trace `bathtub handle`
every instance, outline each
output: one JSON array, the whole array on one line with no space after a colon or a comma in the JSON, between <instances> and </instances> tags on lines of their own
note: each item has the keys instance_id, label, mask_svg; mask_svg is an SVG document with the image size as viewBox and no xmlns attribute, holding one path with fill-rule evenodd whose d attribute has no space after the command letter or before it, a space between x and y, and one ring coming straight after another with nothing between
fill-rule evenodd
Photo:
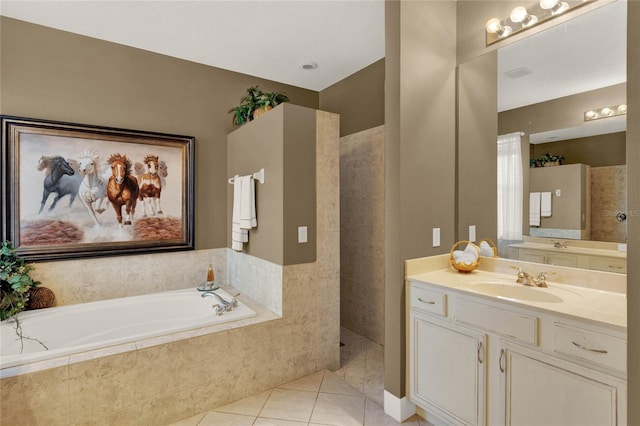
<instances>
[{"instance_id":1,"label":"bathtub handle","mask_svg":"<svg viewBox=\"0 0 640 426\"><path fill-rule=\"evenodd\" d=\"M227 309L226 307L220 304L215 304L211 306L213 308L216 315L221 316Z\"/></svg>"}]
</instances>

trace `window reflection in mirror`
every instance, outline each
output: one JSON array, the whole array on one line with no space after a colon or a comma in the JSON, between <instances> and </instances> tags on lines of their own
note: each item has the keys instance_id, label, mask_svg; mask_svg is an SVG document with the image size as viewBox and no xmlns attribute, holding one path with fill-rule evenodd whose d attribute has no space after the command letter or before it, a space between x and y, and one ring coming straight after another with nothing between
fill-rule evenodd
<instances>
[{"instance_id":1,"label":"window reflection in mirror","mask_svg":"<svg viewBox=\"0 0 640 426\"><path fill-rule=\"evenodd\" d=\"M516 135L520 138L521 198L510 196L499 201L499 251L501 256L536 262L619 272L626 272L626 217L631 214L626 205L626 114L585 122L585 112L609 106L626 105L626 1L617 1L549 29L498 49L498 131L504 137ZM514 186L506 180L513 178L514 172L499 172L499 187ZM498 152L506 155L499 142ZM520 214L520 223L512 217Z\"/></svg>"}]
</instances>

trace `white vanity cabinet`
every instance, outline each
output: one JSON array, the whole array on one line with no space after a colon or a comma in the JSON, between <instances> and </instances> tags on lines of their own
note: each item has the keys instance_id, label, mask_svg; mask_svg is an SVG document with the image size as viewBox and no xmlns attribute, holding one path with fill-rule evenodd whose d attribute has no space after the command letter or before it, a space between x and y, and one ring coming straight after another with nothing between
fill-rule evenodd
<instances>
[{"instance_id":1,"label":"white vanity cabinet","mask_svg":"<svg viewBox=\"0 0 640 426\"><path fill-rule=\"evenodd\" d=\"M626 425L626 334L624 330L614 329L585 320L502 300L410 279L407 283L408 339L408 398L419 407L419 413L435 424L486 425Z\"/></svg>"},{"instance_id":2,"label":"white vanity cabinet","mask_svg":"<svg viewBox=\"0 0 640 426\"><path fill-rule=\"evenodd\" d=\"M514 245L514 250L518 251L518 260L529 262L540 263L550 265L573 267L609 272L622 273L626 273L626 258L617 256L610 256L602 255L573 253L566 249L544 248L522 248L521 245ZM599 251L604 253L604 250Z\"/></svg>"}]
</instances>

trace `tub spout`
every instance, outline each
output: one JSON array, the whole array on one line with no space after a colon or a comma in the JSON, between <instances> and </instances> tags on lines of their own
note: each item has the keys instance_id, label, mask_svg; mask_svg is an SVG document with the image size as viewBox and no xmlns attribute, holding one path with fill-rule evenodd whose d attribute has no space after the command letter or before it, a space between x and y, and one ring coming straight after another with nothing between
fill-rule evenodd
<instances>
[{"instance_id":1,"label":"tub spout","mask_svg":"<svg viewBox=\"0 0 640 426\"><path fill-rule=\"evenodd\" d=\"M238 306L238 302L234 297L232 301L228 301L221 296L216 293L212 291L206 291L208 292L203 292L201 295L202 298L211 297L215 297L218 301L224 308L224 311L231 311L232 309L233 308Z\"/></svg>"}]
</instances>

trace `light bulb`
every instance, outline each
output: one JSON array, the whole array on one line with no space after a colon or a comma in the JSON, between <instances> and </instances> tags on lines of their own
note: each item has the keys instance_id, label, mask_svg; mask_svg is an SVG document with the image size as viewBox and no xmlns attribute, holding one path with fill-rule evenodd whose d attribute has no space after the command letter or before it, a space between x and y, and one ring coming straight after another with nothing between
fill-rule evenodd
<instances>
[{"instance_id":1,"label":"light bulb","mask_svg":"<svg viewBox=\"0 0 640 426\"><path fill-rule=\"evenodd\" d=\"M556 6L559 2L559 0L540 0L540 4L539 2L541 8L547 10L547 9L551 9Z\"/></svg>"},{"instance_id":2,"label":"light bulb","mask_svg":"<svg viewBox=\"0 0 640 426\"><path fill-rule=\"evenodd\" d=\"M601 110L602 115L606 116L610 116L613 115L613 110L607 107L606 107Z\"/></svg>"},{"instance_id":3,"label":"light bulb","mask_svg":"<svg viewBox=\"0 0 640 426\"><path fill-rule=\"evenodd\" d=\"M597 117L597 113L594 111L593 110L585 112L585 118L589 120L595 119Z\"/></svg>"},{"instance_id":4,"label":"light bulb","mask_svg":"<svg viewBox=\"0 0 640 426\"><path fill-rule=\"evenodd\" d=\"M486 24L486 31L490 33L497 33L502 27L500 20L496 18L491 18Z\"/></svg>"},{"instance_id":5,"label":"light bulb","mask_svg":"<svg viewBox=\"0 0 640 426\"><path fill-rule=\"evenodd\" d=\"M540 7L546 10L550 10L552 15L560 14L564 12L569 9L569 4L566 2L562 2L558 0L540 0Z\"/></svg>"},{"instance_id":6,"label":"light bulb","mask_svg":"<svg viewBox=\"0 0 640 426\"><path fill-rule=\"evenodd\" d=\"M496 18L492 18L487 22L485 27L487 32L492 34L496 34L500 37L506 37L512 33L512 28L509 26L503 26L500 21L500 20Z\"/></svg>"},{"instance_id":7,"label":"light bulb","mask_svg":"<svg viewBox=\"0 0 640 426\"><path fill-rule=\"evenodd\" d=\"M627 106L626 104L622 104L617 107L617 110L619 114L623 114L627 113Z\"/></svg>"},{"instance_id":8,"label":"light bulb","mask_svg":"<svg viewBox=\"0 0 640 426\"><path fill-rule=\"evenodd\" d=\"M511 11L510 19L514 22L518 23L523 21L527 15L527 11L525 7L520 6L513 9L512 13Z\"/></svg>"}]
</instances>

